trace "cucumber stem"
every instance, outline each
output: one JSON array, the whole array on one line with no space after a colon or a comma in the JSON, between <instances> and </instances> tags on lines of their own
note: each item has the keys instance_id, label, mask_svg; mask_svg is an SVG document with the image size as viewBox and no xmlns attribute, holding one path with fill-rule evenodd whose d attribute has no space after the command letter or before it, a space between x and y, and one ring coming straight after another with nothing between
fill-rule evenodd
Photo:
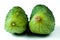
<instances>
[{"instance_id":1,"label":"cucumber stem","mask_svg":"<svg viewBox=\"0 0 60 40\"><path fill-rule=\"evenodd\" d=\"M35 19L36 21L40 21L41 20L40 16L36 16Z\"/></svg>"},{"instance_id":2,"label":"cucumber stem","mask_svg":"<svg viewBox=\"0 0 60 40\"><path fill-rule=\"evenodd\" d=\"M15 26L16 25L14 21L12 24L12 26Z\"/></svg>"}]
</instances>

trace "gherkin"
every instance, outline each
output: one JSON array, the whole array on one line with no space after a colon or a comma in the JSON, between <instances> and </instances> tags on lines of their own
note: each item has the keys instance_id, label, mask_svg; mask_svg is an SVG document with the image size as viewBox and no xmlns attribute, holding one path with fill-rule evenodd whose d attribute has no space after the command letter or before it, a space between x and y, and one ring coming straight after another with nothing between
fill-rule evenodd
<instances>
[{"instance_id":1,"label":"gherkin","mask_svg":"<svg viewBox=\"0 0 60 40\"><path fill-rule=\"evenodd\" d=\"M7 32L14 33L23 33L26 29L26 28L28 21L27 15L26 15L24 10L20 7L19 6L15 6L10 10L9 11L6 17L5 22L5 29Z\"/></svg>"},{"instance_id":2,"label":"gherkin","mask_svg":"<svg viewBox=\"0 0 60 40\"><path fill-rule=\"evenodd\" d=\"M33 8L30 18L29 27L31 32L33 33L40 34L51 34L49 33L53 32L55 24L55 19L53 14L49 8L47 6L43 5L37 5Z\"/></svg>"}]
</instances>

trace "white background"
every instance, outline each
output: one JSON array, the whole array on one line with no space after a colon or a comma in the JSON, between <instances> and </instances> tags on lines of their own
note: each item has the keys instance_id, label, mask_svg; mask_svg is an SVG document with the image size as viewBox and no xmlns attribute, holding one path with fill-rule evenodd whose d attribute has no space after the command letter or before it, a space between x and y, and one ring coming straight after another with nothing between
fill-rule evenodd
<instances>
[{"instance_id":1,"label":"white background","mask_svg":"<svg viewBox=\"0 0 60 40\"><path fill-rule=\"evenodd\" d=\"M0 40L60 40L60 1L58 0L0 0ZM30 17L30 15L34 6L38 5L39 4L43 4L49 7L50 10L52 11L55 18L55 24L56 22L55 29L50 35L46 37L42 37L32 36L32 37L24 35L25 36L15 36L10 33L6 32L4 28L4 24L6 16L8 12L11 8L15 6L19 6L22 7L28 16L29 19Z\"/></svg>"}]
</instances>

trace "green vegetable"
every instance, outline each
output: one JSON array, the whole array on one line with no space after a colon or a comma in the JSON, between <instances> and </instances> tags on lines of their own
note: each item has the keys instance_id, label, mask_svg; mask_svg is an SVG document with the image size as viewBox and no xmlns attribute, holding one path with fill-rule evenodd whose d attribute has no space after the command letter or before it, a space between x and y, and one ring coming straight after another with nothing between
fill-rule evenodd
<instances>
[{"instance_id":1,"label":"green vegetable","mask_svg":"<svg viewBox=\"0 0 60 40\"><path fill-rule=\"evenodd\" d=\"M27 27L28 20L27 16L22 8L18 6L16 6L12 8L8 13L6 17L5 24L5 29L7 32L14 33L23 33L26 29L26 25Z\"/></svg>"},{"instance_id":2,"label":"green vegetable","mask_svg":"<svg viewBox=\"0 0 60 40\"><path fill-rule=\"evenodd\" d=\"M32 33L41 34L50 34L54 29L55 24L55 20L53 14L49 8L44 5L36 5L33 9L31 15L29 25L30 30Z\"/></svg>"}]
</instances>

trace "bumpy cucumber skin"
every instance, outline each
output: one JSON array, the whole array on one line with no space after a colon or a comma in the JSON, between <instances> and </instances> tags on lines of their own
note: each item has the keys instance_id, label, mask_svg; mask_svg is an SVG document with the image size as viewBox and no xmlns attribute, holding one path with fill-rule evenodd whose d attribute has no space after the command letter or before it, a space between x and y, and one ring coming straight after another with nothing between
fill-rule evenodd
<instances>
[{"instance_id":1,"label":"bumpy cucumber skin","mask_svg":"<svg viewBox=\"0 0 60 40\"><path fill-rule=\"evenodd\" d=\"M24 10L20 7L18 6L16 6L12 8L8 13L5 20L5 29L7 32L14 33L23 33L26 29L26 28L28 21L27 15L26 15ZM16 24L13 26L12 23Z\"/></svg>"},{"instance_id":2,"label":"bumpy cucumber skin","mask_svg":"<svg viewBox=\"0 0 60 40\"><path fill-rule=\"evenodd\" d=\"M55 20L53 15L50 9L44 5L38 5L34 7L31 14L29 25L29 27L32 33L43 34L50 34L54 29L55 24ZM41 21L36 22L35 17L38 16L41 18Z\"/></svg>"}]
</instances>

